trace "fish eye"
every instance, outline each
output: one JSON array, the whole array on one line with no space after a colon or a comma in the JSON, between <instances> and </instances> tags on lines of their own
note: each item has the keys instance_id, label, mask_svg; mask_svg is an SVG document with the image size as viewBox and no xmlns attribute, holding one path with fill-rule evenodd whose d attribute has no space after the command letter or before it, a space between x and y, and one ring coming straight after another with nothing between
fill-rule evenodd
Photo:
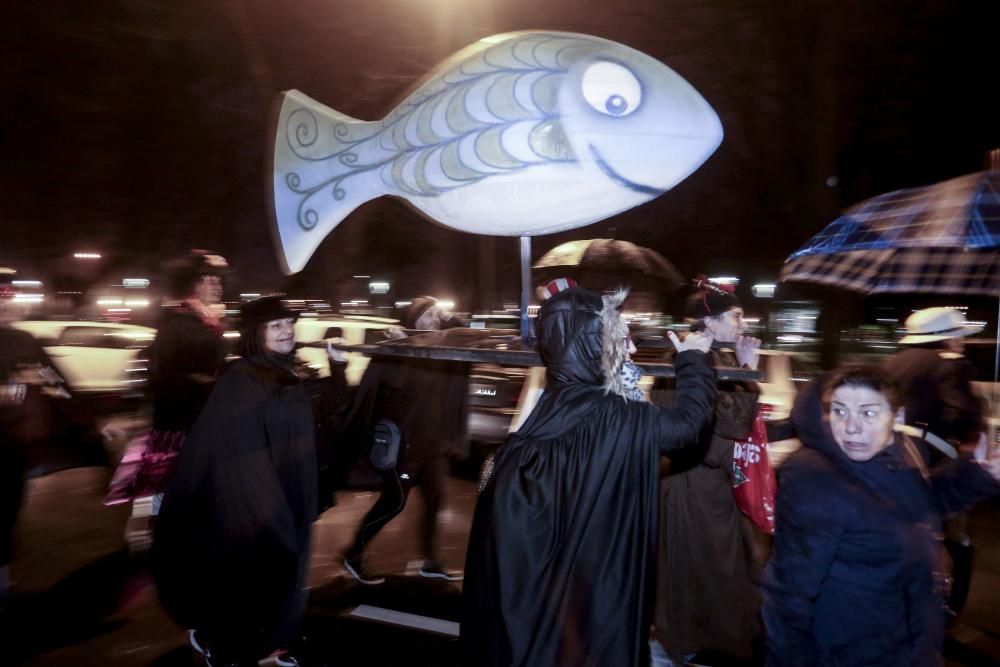
<instances>
[{"instance_id":1,"label":"fish eye","mask_svg":"<svg viewBox=\"0 0 1000 667\"><path fill-rule=\"evenodd\" d=\"M583 73L581 84L583 97L591 107L603 114L618 117L628 115L637 109L641 101L641 85L632 72L623 66L609 62L599 62L589 66Z\"/></svg>"}]
</instances>

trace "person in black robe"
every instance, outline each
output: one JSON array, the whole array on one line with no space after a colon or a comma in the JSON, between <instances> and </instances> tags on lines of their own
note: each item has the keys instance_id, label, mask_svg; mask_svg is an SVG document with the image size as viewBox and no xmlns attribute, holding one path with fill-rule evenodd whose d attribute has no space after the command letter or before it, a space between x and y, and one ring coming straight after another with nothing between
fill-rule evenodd
<instances>
[{"instance_id":1,"label":"person in black robe","mask_svg":"<svg viewBox=\"0 0 1000 667\"><path fill-rule=\"evenodd\" d=\"M23 501L29 449L35 444L48 436L47 416L36 383L32 383L27 375L38 375L29 370L47 364L47 356L32 336L8 325L16 318L13 287L0 283L0 610L2 610L10 593L11 583L9 567L13 557L13 537L17 516Z\"/></svg>"},{"instance_id":2,"label":"person in black robe","mask_svg":"<svg viewBox=\"0 0 1000 667\"><path fill-rule=\"evenodd\" d=\"M213 664L251 665L274 651L294 644L305 603L311 525L317 513L317 475L312 402L294 369L294 315L274 296L247 303L242 310L243 357L223 373L185 442L167 485L153 543L153 571L163 607L184 627L190 628L191 646ZM297 664L291 656L279 656L279 664Z\"/></svg>"},{"instance_id":3,"label":"person in black robe","mask_svg":"<svg viewBox=\"0 0 1000 667\"><path fill-rule=\"evenodd\" d=\"M91 413L78 404L70 405L71 395L46 352L31 334L11 326L23 313L22 306L15 301L16 292L6 279L0 282L0 613L12 595L10 568L14 555L13 537L18 514L24 500L26 479L72 467L108 464L102 442ZM7 277L0 268L0 277Z\"/></svg>"},{"instance_id":4,"label":"person in black robe","mask_svg":"<svg viewBox=\"0 0 1000 667\"><path fill-rule=\"evenodd\" d=\"M705 356L711 340L706 334L692 334L682 343L671 333L671 339L680 351L675 362L679 395L673 408L663 408L615 394L620 367L627 359L628 326L617 312L626 294L603 297L582 288L568 288L545 302L538 315L538 347L547 370L547 388L525 424L498 450L493 473L478 500L467 553L461 640L464 664L544 667L550 665L635 666L647 663L657 528L658 473L661 455L694 444L711 417L716 377Z\"/></svg>"},{"instance_id":5,"label":"person in black robe","mask_svg":"<svg viewBox=\"0 0 1000 667\"><path fill-rule=\"evenodd\" d=\"M142 450L137 464L132 461L137 457L129 451L116 472L105 500L110 505L126 502L133 502L133 512L126 526L126 539L132 549L140 553L148 548L163 492L185 438L206 402L223 368L225 360L222 277L229 266L224 258L204 250L192 250L183 257L168 263L165 277L169 298L165 301L157 323L156 337L147 350L152 413L151 429L129 444L129 450Z\"/></svg>"}]
</instances>

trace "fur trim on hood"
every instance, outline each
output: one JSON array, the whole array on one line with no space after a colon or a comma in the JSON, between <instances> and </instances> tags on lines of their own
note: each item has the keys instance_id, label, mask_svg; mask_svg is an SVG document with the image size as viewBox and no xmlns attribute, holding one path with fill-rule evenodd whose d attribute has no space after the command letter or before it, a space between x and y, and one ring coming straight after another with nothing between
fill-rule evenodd
<instances>
[{"instance_id":1,"label":"fur trim on hood","mask_svg":"<svg viewBox=\"0 0 1000 667\"><path fill-rule=\"evenodd\" d=\"M628 347L624 339L629 336L629 326L619 312L630 291L623 288L602 297L604 305L601 314L603 338L602 344L601 367L604 377L604 390L606 394L612 393L625 397L629 395L623 379L621 371L623 366L628 359Z\"/></svg>"}]
</instances>

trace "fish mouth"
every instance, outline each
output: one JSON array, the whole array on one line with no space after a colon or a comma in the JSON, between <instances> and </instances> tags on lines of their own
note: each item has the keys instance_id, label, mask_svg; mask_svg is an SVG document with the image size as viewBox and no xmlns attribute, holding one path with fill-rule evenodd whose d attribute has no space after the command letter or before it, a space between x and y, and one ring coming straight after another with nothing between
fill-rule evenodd
<instances>
[{"instance_id":1,"label":"fish mouth","mask_svg":"<svg viewBox=\"0 0 1000 667\"><path fill-rule=\"evenodd\" d=\"M634 182L624 177L612 168L603 158L593 145L587 144L596 163L604 174L612 180L621 186L636 192L654 197L666 192L666 189L656 188L646 185Z\"/></svg>"}]
</instances>

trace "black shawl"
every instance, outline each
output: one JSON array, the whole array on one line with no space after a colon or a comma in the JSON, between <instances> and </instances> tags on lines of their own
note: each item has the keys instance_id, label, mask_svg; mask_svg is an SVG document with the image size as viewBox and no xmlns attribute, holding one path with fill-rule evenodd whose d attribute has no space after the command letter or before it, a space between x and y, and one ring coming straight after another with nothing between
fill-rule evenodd
<instances>
[{"instance_id":1,"label":"black shawl","mask_svg":"<svg viewBox=\"0 0 1000 667\"><path fill-rule=\"evenodd\" d=\"M167 488L155 532L153 554L154 573L163 605L182 626L196 628L221 641L237 641L263 655L276 647L285 646L294 634L304 605L311 523L316 515L317 480L312 411L308 394L292 371L260 367L241 359L223 374L186 440Z\"/></svg>"}]
</instances>

